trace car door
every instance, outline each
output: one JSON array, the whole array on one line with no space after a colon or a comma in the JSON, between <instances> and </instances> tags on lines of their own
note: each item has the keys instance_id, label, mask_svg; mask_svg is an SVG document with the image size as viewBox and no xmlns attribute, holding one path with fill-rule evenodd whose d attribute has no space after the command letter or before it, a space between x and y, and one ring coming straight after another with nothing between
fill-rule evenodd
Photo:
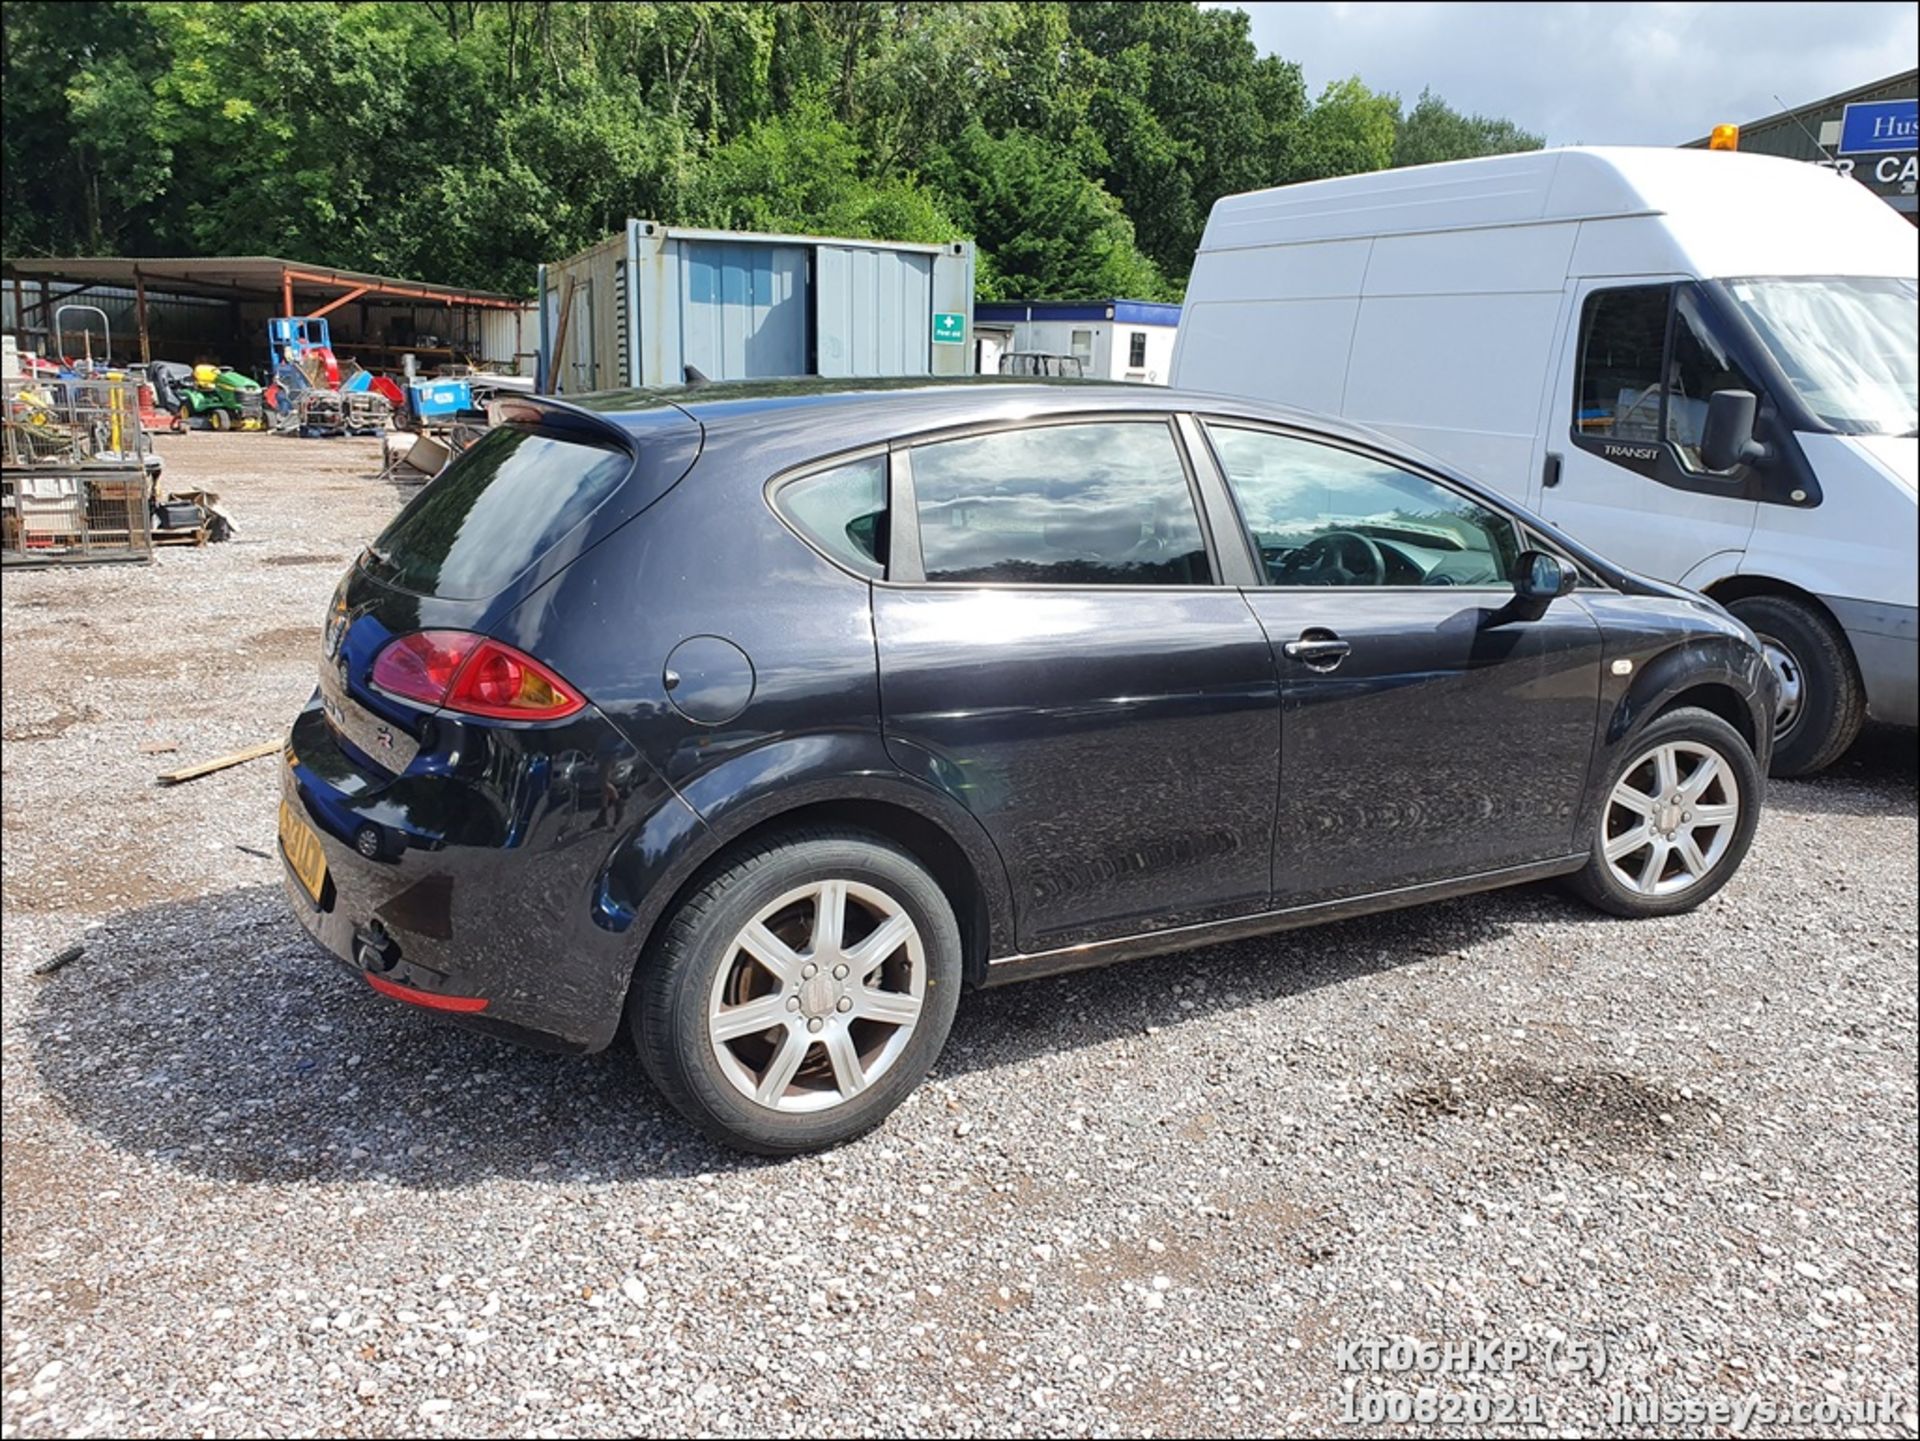
<instances>
[{"instance_id":1,"label":"car door","mask_svg":"<svg viewBox=\"0 0 1920 1441\"><path fill-rule=\"evenodd\" d=\"M1261 910L1267 906L1278 750L1278 689L1265 634L1237 589L1224 585L1198 510L1188 459L1169 416L1130 414L1029 422L896 447L892 462L893 566L872 593L886 742L894 762L966 804L997 844L1014 888L1018 942L1028 952Z\"/></svg>"},{"instance_id":2,"label":"car door","mask_svg":"<svg viewBox=\"0 0 1920 1441\"><path fill-rule=\"evenodd\" d=\"M1708 399L1718 389L1741 388L1763 394L1732 355L1693 285L1669 280L1622 280L1583 281L1548 416L1539 510L1544 517L1623 565L1667 581L1681 581L1709 557L1744 552L1758 512L1743 476L1714 475L1701 465L1699 447Z\"/></svg>"},{"instance_id":3,"label":"car door","mask_svg":"<svg viewBox=\"0 0 1920 1441\"><path fill-rule=\"evenodd\" d=\"M1205 431L1266 581L1246 593L1271 642L1282 699L1281 763L1273 865L1274 905L1284 907L1466 876L1568 855L1595 739L1602 648L1599 627L1575 597L1556 599L1538 621L1505 618L1522 537L1513 519L1446 483L1367 451L1244 421L1207 419Z\"/></svg>"}]
</instances>

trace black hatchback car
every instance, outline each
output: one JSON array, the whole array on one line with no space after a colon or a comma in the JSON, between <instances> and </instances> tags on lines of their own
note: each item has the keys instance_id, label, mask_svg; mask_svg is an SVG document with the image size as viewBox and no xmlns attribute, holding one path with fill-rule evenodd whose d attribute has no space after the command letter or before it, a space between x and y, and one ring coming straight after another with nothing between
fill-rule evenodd
<instances>
[{"instance_id":1,"label":"black hatchback car","mask_svg":"<svg viewBox=\"0 0 1920 1441\"><path fill-rule=\"evenodd\" d=\"M1665 915L1694 907L1725 883L1750 845L1771 741L1772 680L1751 632L1707 599L1625 573L1491 492L1370 432L1259 405L1135 385L775 382L501 403L493 429L403 510L340 584L326 628L319 689L292 726L279 826L290 897L306 928L381 994L539 1045L593 1052L626 1028L663 1094L712 1137L770 1154L836 1143L876 1125L918 1082L942 1048L961 990L1553 876L1621 916Z\"/></svg>"}]
</instances>

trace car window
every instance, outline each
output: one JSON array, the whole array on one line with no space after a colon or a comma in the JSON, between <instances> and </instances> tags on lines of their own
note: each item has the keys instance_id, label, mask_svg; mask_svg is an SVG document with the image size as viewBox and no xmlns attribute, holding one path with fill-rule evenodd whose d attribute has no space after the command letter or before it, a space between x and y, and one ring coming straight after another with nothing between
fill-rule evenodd
<instances>
[{"instance_id":1,"label":"car window","mask_svg":"<svg viewBox=\"0 0 1920 1441\"><path fill-rule=\"evenodd\" d=\"M483 599L495 594L540 558L621 486L634 464L628 453L508 424L490 429L409 503L371 546L366 566L382 582L413 593L457 599Z\"/></svg>"},{"instance_id":2,"label":"car window","mask_svg":"<svg viewBox=\"0 0 1920 1441\"><path fill-rule=\"evenodd\" d=\"M1709 399L1720 390L1734 389L1762 393L1736 363L1700 308L1692 290L1683 290L1676 296L1666 402L1665 434L1689 470L1706 471L1700 451Z\"/></svg>"},{"instance_id":3,"label":"car window","mask_svg":"<svg viewBox=\"0 0 1920 1441\"><path fill-rule=\"evenodd\" d=\"M1669 441L1682 464L1695 472L1706 472L1699 450L1710 396L1725 388L1761 392L1737 364L1703 312L1692 288L1660 285L1602 289L1589 294L1583 310L1576 424L1580 437L1646 444ZM1672 322L1669 346L1668 316L1671 308Z\"/></svg>"},{"instance_id":4,"label":"car window","mask_svg":"<svg viewBox=\"0 0 1920 1441\"><path fill-rule=\"evenodd\" d=\"M885 457L876 456L860 459L780 485L775 495L775 504L789 522L824 552L848 568L874 578L884 577L886 564L887 478Z\"/></svg>"},{"instance_id":5,"label":"car window","mask_svg":"<svg viewBox=\"0 0 1920 1441\"><path fill-rule=\"evenodd\" d=\"M1520 548L1516 528L1506 517L1438 483L1362 454L1276 433L1215 423L1207 428L1236 503L1256 543L1269 585L1292 587L1353 586L1504 586L1512 582Z\"/></svg>"},{"instance_id":6,"label":"car window","mask_svg":"<svg viewBox=\"0 0 1920 1441\"><path fill-rule=\"evenodd\" d=\"M925 579L948 582L1029 582L1078 585L1208 585L1213 578L1186 473L1170 426L1162 420L1076 423L1012 430L917 446L910 454Z\"/></svg>"},{"instance_id":7,"label":"car window","mask_svg":"<svg viewBox=\"0 0 1920 1441\"><path fill-rule=\"evenodd\" d=\"M1589 295L1583 309L1576 423L1580 436L1650 443L1660 439L1660 378L1671 285L1621 287L1597 290Z\"/></svg>"}]
</instances>

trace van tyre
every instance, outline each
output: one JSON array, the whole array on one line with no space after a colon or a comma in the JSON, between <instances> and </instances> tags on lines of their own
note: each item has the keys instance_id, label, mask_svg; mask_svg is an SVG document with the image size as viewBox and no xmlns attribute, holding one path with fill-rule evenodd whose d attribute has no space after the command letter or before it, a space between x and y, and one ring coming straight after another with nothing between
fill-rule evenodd
<instances>
[{"instance_id":1,"label":"van tyre","mask_svg":"<svg viewBox=\"0 0 1920 1441\"><path fill-rule=\"evenodd\" d=\"M1838 759L1856 740L1866 715L1866 694L1843 632L1821 609L1787 596L1765 595L1736 600L1726 608L1757 634L1780 687L1782 706L1777 714L1771 774L1782 777L1805 776L1821 771Z\"/></svg>"},{"instance_id":2,"label":"van tyre","mask_svg":"<svg viewBox=\"0 0 1920 1441\"><path fill-rule=\"evenodd\" d=\"M1627 745L1608 774L1594 810L1592 849L1587 865L1568 879L1569 888L1600 910L1631 918L1673 915L1694 909L1726 885L1752 844L1765 782L1746 740L1724 718L1690 706L1660 715Z\"/></svg>"},{"instance_id":3,"label":"van tyre","mask_svg":"<svg viewBox=\"0 0 1920 1441\"><path fill-rule=\"evenodd\" d=\"M952 907L939 885L910 855L880 836L858 831L810 830L790 833L718 859L675 910L640 965L630 1017L631 1033L644 1068L669 1102L708 1137L732 1147L769 1156L840 1145L874 1128L918 1085L943 1047L957 1005L962 973L961 942Z\"/></svg>"}]
</instances>

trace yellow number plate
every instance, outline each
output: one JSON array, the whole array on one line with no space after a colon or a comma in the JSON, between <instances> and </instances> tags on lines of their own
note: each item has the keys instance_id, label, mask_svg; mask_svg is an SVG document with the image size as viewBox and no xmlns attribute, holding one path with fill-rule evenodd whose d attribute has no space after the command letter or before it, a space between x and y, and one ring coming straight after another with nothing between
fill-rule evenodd
<instances>
[{"instance_id":1,"label":"yellow number plate","mask_svg":"<svg viewBox=\"0 0 1920 1441\"><path fill-rule=\"evenodd\" d=\"M292 807L284 800L280 803L278 832L282 851L294 873L316 904L320 901L327 873L326 859L317 835L307 823L300 819Z\"/></svg>"}]
</instances>

